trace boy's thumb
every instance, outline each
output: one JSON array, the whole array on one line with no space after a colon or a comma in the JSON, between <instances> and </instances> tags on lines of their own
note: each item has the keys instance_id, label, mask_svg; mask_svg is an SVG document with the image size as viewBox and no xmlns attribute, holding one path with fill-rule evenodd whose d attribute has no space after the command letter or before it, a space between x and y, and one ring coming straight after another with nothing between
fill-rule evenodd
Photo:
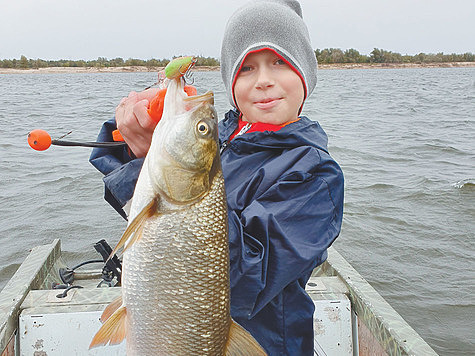
<instances>
[{"instance_id":1,"label":"boy's thumb","mask_svg":"<svg viewBox=\"0 0 475 356\"><path fill-rule=\"evenodd\" d=\"M150 130L150 129L154 129L157 123L150 116L148 112L149 106L149 100L145 99L143 99L135 104L133 110L134 113L140 125L141 126L145 129Z\"/></svg>"}]
</instances>

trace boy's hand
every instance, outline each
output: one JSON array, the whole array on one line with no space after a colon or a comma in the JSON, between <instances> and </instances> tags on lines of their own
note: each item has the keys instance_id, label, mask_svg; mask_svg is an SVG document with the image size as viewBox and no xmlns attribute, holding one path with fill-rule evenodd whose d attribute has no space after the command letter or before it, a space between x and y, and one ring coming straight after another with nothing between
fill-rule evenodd
<instances>
[{"instance_id":1,"label":"boy's hand","mask_svg":"<svg viewBox=\"0 0 475 356\"><path fill-rule=\"evenodd\" d=\"M157 122L152 120L147 111L149 103L157 94L159 90L155 87L138 93L132 92L126 97L122 99L115 112L115 116L117 127L125 141L136 157L144 157L147 153L151 143L153 132Z\"/></svg>"}]
</instances>

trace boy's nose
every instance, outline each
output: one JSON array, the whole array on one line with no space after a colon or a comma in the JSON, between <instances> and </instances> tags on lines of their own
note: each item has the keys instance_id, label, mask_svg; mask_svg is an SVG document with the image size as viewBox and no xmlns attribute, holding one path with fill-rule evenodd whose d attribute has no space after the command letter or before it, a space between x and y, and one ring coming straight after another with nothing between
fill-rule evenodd
<instances>
[{"instance_id":1,"label":"boy's nose","mask_svg":"<svg viewBox=\"0 0 475 356\"><path fill-rule=\"evenodd\" d=\"M256 88L261 89L263 89L274 86L274 81L272 76L269 70L265 68L261 68L258 70L258 74L256 82Z\"/></svg>"}]
</instances>

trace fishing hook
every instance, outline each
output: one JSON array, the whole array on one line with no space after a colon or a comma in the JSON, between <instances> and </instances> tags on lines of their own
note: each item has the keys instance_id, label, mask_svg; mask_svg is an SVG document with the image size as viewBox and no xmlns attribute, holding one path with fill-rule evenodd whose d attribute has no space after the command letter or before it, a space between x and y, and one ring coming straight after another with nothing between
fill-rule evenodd
<instances>
[{"instance_id":1,"label":"fishing hook","mask_svg":"<svg viewBox=\"0 0 475 356\"><path fill-rule=\"evenodd\" d=\"M193 57L190 64L185 72L181 72L181 70L180 69L180 73L183 77L185 84L189 85L193 85L194 83L194 79L192 69L197 62L197 58ZM191 78L191 84L189 81Z\"/></svg>"},{"instance_id":2,"label":"fishing hook","mask_svg":"<svg viewBox=\"0 0 475 356\"><path fill-rule=\"evenodd\" d=\"M185 85L193 85L194 83L194 79L193 74L188 74L184 79ZM191 82L189 81L191 78Z\"/></svg>"}]
</instances>

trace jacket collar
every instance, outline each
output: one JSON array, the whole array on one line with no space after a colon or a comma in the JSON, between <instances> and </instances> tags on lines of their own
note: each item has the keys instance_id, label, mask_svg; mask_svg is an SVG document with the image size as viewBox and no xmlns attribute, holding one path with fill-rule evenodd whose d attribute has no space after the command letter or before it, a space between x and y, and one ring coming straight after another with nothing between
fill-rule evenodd
<instances>
[{"instance_id":1,"label":"jacket collar","mask_svg":"<svg viewBox=\"0 0 475 356\"><path fill-rule=\"evenodd\" d=\"M318 122L310 120L302 115L300 120L285 126L281 129L277 131L253 132L237 137L232 141L239 145L247 145L272 148L288 149L303 146L311 146L322 150L328 153L327 145L328 139L326 134ZM234 110L230 110L225 114L225 118L220 122L219 129L219 138L220 144L228 140L238 126L239 114Z\"/></svg>"}]
</instances>

